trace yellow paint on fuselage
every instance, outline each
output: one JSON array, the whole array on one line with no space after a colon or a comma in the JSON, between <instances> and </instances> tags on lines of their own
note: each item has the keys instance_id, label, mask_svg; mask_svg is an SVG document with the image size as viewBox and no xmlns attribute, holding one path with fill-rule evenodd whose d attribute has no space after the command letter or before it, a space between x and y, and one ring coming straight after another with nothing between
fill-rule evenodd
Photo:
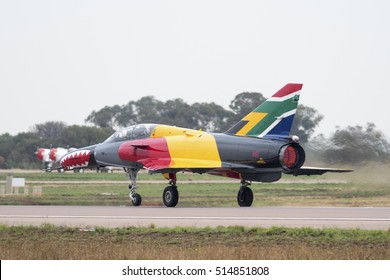
<instances>
[{"instance_id":1,"label":"yellow paint on fuselage","mask_svg":"<svg viewBox=\"0 0 390 280\"><path fill-rule=\"evenodd\" d=\"M189 129L164 125L158 125L154 130L151 135L152 138L163 137L166 139L171 159L170 168L214 168L221 167L222 165L217 146L216 141L213 135L205 132Z\"/></svg>"},{"instance_id":2,"label":"yellow paint on fuselage","mask_svg":"<svg viewBox=\"0 0 390 280\"><path fill-rule=\"evenodd\" d=\"M257 112L252 112L250 113L241 120L246 121L248 121L248 123L235 134L243 136L246 135L267 115L267 113Z\"/></svg>"},{"instance_id":3,"label":"yellow paint on fuselage","mask_svg":"<svg viewBox=\"0 0 390 280\"><path fill-rule=\"evenodd\" d=\"M151 134L151 138L165 137L183 135L199 135L203 133L202 131L195 130L184 128L174 126L164 125L157 125Z\"/></svg>"}]
</instances>

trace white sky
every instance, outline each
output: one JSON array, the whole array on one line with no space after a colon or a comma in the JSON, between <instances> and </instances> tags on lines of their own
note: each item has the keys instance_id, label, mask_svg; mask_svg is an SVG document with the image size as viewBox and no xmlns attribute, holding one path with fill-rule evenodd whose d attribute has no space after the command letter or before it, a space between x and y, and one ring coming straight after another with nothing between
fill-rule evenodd
<instances>
[{"instance_id":1,"label":"white sky","mask_svg":"<svg viewBox=\"0 0 390 280\"><path fill-rule=\"evenodd\" d=\"M303 1L253 0L222 1L202 0L186 1L182 0L96 1L69 0L59 1L0 0L0 134L7 132L14 134L28 130L35 124L51 121L65 121L68 125L82 124L90 112L108 105L123 104L146 95L153 95L161 101L181 97L188 103L201 102L215 102L227 108L234 95L244 91L257 91L268 97L288 82L300 82L304 84L301 102L318 110L325 117L316 133L327 134L335 130L335 126L364 125L368 122L373 122L390 137L390 103L388 82L390 77L390 1L369 0L365 1L353 0Z\"/></svg>"}]
</instances>

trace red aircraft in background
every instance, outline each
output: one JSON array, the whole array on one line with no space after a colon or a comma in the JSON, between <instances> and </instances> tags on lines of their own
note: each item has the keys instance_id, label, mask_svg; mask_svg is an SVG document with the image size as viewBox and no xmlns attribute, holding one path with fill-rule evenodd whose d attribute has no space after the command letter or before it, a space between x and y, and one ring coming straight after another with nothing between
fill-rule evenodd
<instances>
[{"instance_id":1,"label":"red aircraft in background","mask_svg":"<svg viewBox=\"0 0 390 280\"><path fill-rule=\"evenodd\" d=\"M58 163L63 156L69 152L70 152L77 149L75 148L71 148L67 149L60 147L56 147L58 148L49 148L51 149L43 148L37 148L36 155L37 155L37 159L44 163L44 170L47 172L51 172L53 167L53 163ZM61 169L58 169L59 172L63 171L63 169L59 168Z\"/></svg>"}]
</instances>

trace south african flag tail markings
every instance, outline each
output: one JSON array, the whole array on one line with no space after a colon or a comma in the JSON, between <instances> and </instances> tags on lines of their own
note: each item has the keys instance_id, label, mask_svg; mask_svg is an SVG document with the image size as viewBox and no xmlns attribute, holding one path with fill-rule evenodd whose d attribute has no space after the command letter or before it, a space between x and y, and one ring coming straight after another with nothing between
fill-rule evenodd
<instances>
[{"instance_id":1,"label":"south african flag tail markings","mask_svg":"<svg viewBox=\"0 0 390 280\"><path fill-rule=\"evenodd\" d=\"M247 115L240 121L226 132L228 134L232 134L242 136L247 136L269 138L280 138L289 136L295 115L299 99L300 93L302 88L302 84L289 83L282 88L271 97L269 98Z\"/></svg>"}]
</instances>

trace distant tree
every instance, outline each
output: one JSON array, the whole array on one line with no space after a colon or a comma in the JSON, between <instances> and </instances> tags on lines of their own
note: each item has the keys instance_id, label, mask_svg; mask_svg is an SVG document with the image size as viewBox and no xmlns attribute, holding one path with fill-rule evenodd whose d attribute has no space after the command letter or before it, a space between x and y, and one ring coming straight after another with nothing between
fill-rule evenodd
<instances>
[{"instance_id":1,"label":"distant tree","mask_svg":"<svg viewBox=\"0 0 390 280\"><path fill-rule=\"evenodd\" d=\"M1 135L0 136L0 156L2 156L7 157L13 148L14 143L13 138L15 138L8 133L6 133Z\"/></svg>"},{"instance_id":2,"label":"distant tree","mask_svg":"<svg viewBox=\"0 0 390 280\"><path fill-rule=\"evenodd\" d=\"M106 139L114 132L111 128L101 128L86 126L72 125L74 126L69 126L63 130L57 141L56 145L63 147L73 147L78 148L95 144L103 142Z\"/></svg>"},{"instance_id":3,"label":"distant tree","mask_svg":"<svg viewBox=\"0 0 390 280\"><path fill-rule=\"evenodd\" d=\"M0 167L1 168L9 168L11 167L7 161L7 159L11 153L15 145L13 137L8 133L0 135L0 157L3 158L3 161Z\"/></svg>"},{"instance_id":4,"label":"distant tree","mask_svg":"<svg viewBox=\"0 0 390 280\"><path fill-rule=\"evenodd\" d=\"M0 168L21 168L25 169L30 168L41 168L41 164L37 159L35 153L38 147L46 148L57 147L82 147L98 143L103 141L114 132L111 128L103 128L73 125L63 128L57 137L48 138L44 138L35 132L27 132L20 133L15 136L8 134L0 135ZM56 134L47 134L53 136Z\"/></svg>"},{"instance_id":5,"label":"distant tree","mask_svg":"<svg viewBox=\"0 0 390 280\"><path fill-rule=\"evenodd\" d=\"M50 139L55 138L56 138L60 135L62 131L66 126L67 125L63 122L51 121L40 124L37 124L33 127L32 132L42 138Z\"/></svg>"},{"instance_id":6,"label":"distant tree","mask_svg":"<svg viewBox=\"0 0 390 280\"><path fill-rule=\"evenodd\" d=\"M137 107L136 102L132 101L130 101L125 105L121 107L117 115L116 116L116 122L119 128L120 127L125 127L136 124L137 115L136 117Z\"/></svg>"},{"instance_id":7,"label":"distant tree","mask_svg":"<svg viewBox=\"0 0 390 280\"><path fill-rule=\"evenodd\" d=\"M6 169L7 167L6 163L6 159L2 156L0 156L0 169Z\"/></svg>"},{"instance_id":8,"label":"distant tree","mask_svg":"<svg viewBox=\"0 0 390 280\"><path fill-rule=\"evenodd\" d=\"M164 103L156 99L155 97L151 96L145 96L135 102L135 113L134 111L135 119L135 123L160 123L161 121L161 112L163 108L164 104Z\"/></svg>"},{"instance_id":9,"label":"distant tree","mask_svg":"<svg viewBox=\"0 0 390 280\"><path fill-rule=\"evenodd\" d=\"M367 123L365 127L359 126L349 126L343 129L338 128L329 139L323 137L317 137L310 145L311 148L321 152L325 160L332 163L363 164L370 161L385 162L390 160L390 145L389 141L382 132L376 129L375 124L371 123Z\"/></svg>"},{"instance_id":10,"label":"distant tree","mask_svg":"<svg viewBox=\"0 0 390 280\"><path fill-rule=\"evenodd\" d=\"M291 132L292 135L296 135L300 137L300 142L307 143L311 135L314 133L315 129L319 124L323 117L316 109L303 105L299 105L297 109L296 116L295 116Z\"/></svg>"},{"instance_id":11,"label":"distant tree","mask_svg":"<svg viewBox=\"0 0 390 280\"><path fill-rule=\"evenodd\" d=\"M20 133L13 137L13 143L9 154L6 159L6 163L9 168L32 168L37 166L36 156L35 154L36 148L39 144L41 142L41 138L37 134L30 132L26 133Z\"/></svg>"},{"instance_id":12,"label":"distant tree","mask_svg":"<svg viewBox=\"0 0 390 280\"><path fill-rule=\"evenodd\" d=\"M160 110L160 117L157 123L160 123L182 127L186 127L196 129L198 125L197 115L193 107L183 101L183 100L179 98L177 99L169 100L165 102Z\"/></svg>"},{"instance_id":13,"label":"distant tree","mask_svg":"<svg viewBox=\"0 0 390 280\"><path fill-rule=\"evenodd\" d=\"M195 129L203 129L210 132L223 132L227 130L266 100L261 93L251 92L244 92L239 94L231 101L230 106L231 111L225 109L221 106L214 103L196 103L192 105L187 104L184 100L179 98L163 102L158 100L152 96L145 96L136 101L130 101L125 105L121 106L117 105L110 107L107 106L100 110L94 111L87 117L86 121L102 128L110 128L115 129L141 123L153 123L173 125ZM301 105L298 109L293 128L292 133L298 135L303 143L307 142L310 136L314 131L316 127L322 119L322 116L314 109L310 107Z\"/></svg>"},{"instance_id":14,"label":"distant tree","mask_svg":"<svg viewBox=\"0 0 390 280\"><path fill-rule=\"evenodd\" d=\"M87 117L86 121L91 123L101 128L105 128L109 127L115 129L141 123L156 123L180 126L196 129L202 128L208 131L225 130L230 126L226 125L228 121L234 114L220 106L213 103L198 103L190 105L185 102L180 98L171 100L164 102L158 100L152 96L145 96L136 101L131 101L122 106L108 107L107 106L100 110L94 111Z\"/></svg>"},{"instance_id":15,"label":"distant tree","mask_svg":"<svg viewBox=\"0 0 390 280\"><path fill-rule=\"evenodd\" d=\"M213 103L196 103L191 106L193 109L195 119L196 117L197 124L196 128L200 128L206 131L213 132L223 132L227 130L231 127L229 120L236 115L234 113L223 108L223 107L212 102Z\"/></svg>"},{"instance_id":16,"label":"distant tree","mask_svg":"<svg viewBox=\"0 0 390 280\"><path fill-rule=\"evenodd\" d=\"M233 111L234 115L232 116L231 117L229 121L231 125L232 126L252 111L267 99L260 93L254 92L244 92L235 96L235 97L231 102L229 106L229 108Z\"/></svg>"},{"instance_id":17,"label":"distant tree","mask_svg":"<svg viewBox=\"0 0 390 280\"><path fill-rule=\"evenodd\" d=\"M117 105L110 107L106 106L106 107L98 111L94 111L86 118L86 122L89 122L99 127L104 128L109 128L116 129L121 127L125 127L139 123L158 123L161 118L161 111L163 107L163 102L159 101L152 96L146 96L136 101L130 101L125 105L121 106Z\"/></svg>"},{"instance_id":18,"label":"distant tree","mask_svg":"<svg viewBox=\"0 0 390 280\"><path fill-rule=\"evenodd\" d=\"M111 107L110 106L106 106L98 111L92 111L92 113L87 117L85 121L93 124L99 127L104 128L112 128L117 126L117 117L120 112L121 109L119 105L115 105Z\"/></svg>"}]
</instances>

